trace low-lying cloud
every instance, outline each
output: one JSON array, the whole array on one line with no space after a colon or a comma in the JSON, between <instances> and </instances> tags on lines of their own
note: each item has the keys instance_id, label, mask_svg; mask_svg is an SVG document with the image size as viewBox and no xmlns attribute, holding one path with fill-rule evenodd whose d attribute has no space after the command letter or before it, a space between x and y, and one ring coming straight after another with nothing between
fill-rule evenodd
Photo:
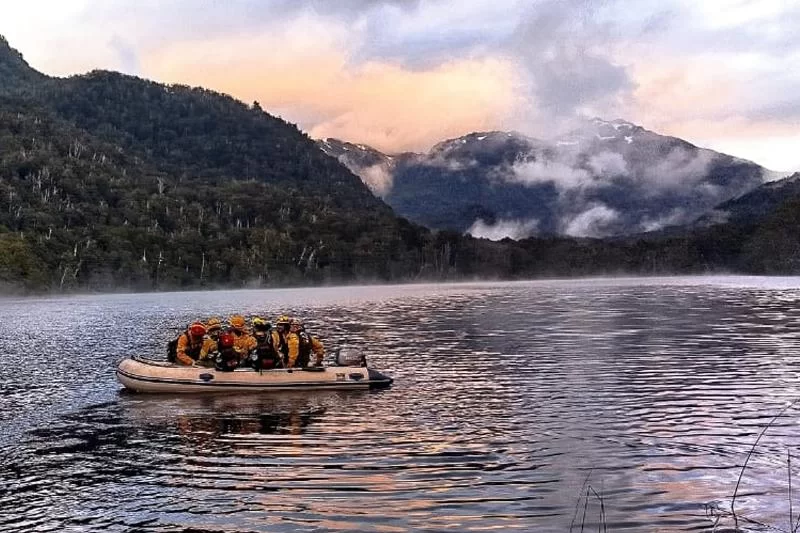
<instances>
[{"instance_id":1,"label":"low-lying cloud","mask_svg":"<svg viewBox=\"0 0 800 533\"><path fill-rule=\"evenodd\" d=\"M539 225L539 221L534 219L526 220L506 220L500 219L494 224L488 224L482 219L477 219L470 228L466 232L477 238L483 238L496 241L508 238L519 240L535 235Z\"/></svg>"},{"instance_id":2,"label":"low-lying cloud","mask_svg":"<svg viewBox=\"0 0 800 533\"><path fill-rule=\"evenodd\" d=\"M706 177L709 167L713 162L716 156L712 151L688 149L678 146L672 148L666 156L652 161L653 164L645 166L642 170L642 176L648 182L660 188L685 188L696 184Z\"/></svg>"},{"instance_id":3,"label":"low-lying cloud","mask_svg":"<svg viewBox=\"0 0 800 533\"><path fill-rule=\"evenodd\" d=\"M601 204L597 204L573 217L568 218L561 222L564 234L576 237L601 237L606 236L612 233L611 226L619 219L619 213L605 205Z\"/></svg>"},{"instance_id":4,"label":"low-lying cloud","mask_svg":"<svg viewBox=\"0 0 800 533\"><path fill-rule=\"evenodd\" d=\"M598 154L592 155L588 161L588 165L596 175L601 176L605 178L609 178L617 176L624 176L628 174L628 165L621 153L604 151Z\"/></svg>"},{"instance_id":5,"label":"low-lying cloud","mask_svg":"<svg viewBox=\"0 0 800 533\"><path fill-rule=\"evenodd\" d=\"M642 232L648 232L660 230L666 227L672 226L688 222L689 216L684 208L676 208L663 216L655 218L645 217L640 223L640 228Z\"/></svg>"},{"instance_id":6,"label":"low-lying cloud","mask_svg":"<svg viewBox=\"0 0 800 533\"><path fill-rule=\"evenodd\" d=\"M508 171L501 174L507 181L519 183L526 185L535 185L547 183L552 183L558 190L563 191L587 186L593 182L591 174L587 170L575 167L565 162L554 160L539 159L516 162Z\"/></svg>"},{"instance_id":7,"label":"low-lying cloud","mask_svg":"<svg viewBox=\"0 0 800 533\"><path fill-rule=\"evenodd\" d=\"M391 191L393 183L393 175L391 169L386 165L382 163L377 164L359 169L357 173L362 180L376 196L383 198Z\"/></svg>"}]
</instances>

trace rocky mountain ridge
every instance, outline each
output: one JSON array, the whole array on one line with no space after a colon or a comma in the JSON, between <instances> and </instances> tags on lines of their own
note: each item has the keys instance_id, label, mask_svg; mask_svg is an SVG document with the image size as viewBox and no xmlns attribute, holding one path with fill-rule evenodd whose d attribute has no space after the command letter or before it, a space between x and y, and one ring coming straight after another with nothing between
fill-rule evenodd
<instances>
[{"instance_id":1,"label":"rocky mountain ridge","mask_svg":"<svg viewBox=\"0 0 800 533\"><path fill-rule=\"evenodd\" d=\"M468 232L474 235L519 238L536 235L563 235L581 237L600 237L639 233L676 225L687 225L720 204L762 185L769 171L754 163L699 147L677 138L660 135L626 121L593 119L574 131L548 142L513 132L477 132L438 143L425 154L410 153L386 155L367 146L328 139L318 142L319 146L358 174L371 190L401 214L431 228Z\"/></svg>"}]
</instances>

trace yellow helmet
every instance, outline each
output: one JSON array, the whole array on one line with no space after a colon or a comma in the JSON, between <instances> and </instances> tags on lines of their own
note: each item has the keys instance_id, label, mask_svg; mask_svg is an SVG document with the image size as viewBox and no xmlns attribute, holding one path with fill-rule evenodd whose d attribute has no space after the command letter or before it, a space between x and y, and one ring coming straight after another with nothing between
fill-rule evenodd
<instances>
[{"instance_id":1,"label":"yellow helmet","mask_svg":"<svg viewBox=\"0 0 800 533\"><path fill-rule=\"evenodd\" d=\"M217 317L212 317L207 320L205 325L208 332L216 331L221 329L222 327L221 321Z\"/></svg>"},{"instance_id":2,"label":"yellow helmet","mask_svg":"<svg viewBox=\"0 0 800 533\"><path fill-rule=\"evenodd\" d=\"M259 331L264 331L269 330L270 326L269 322L265 319L261 317L254 317L251 321L254 330Z\"/></svg>"},{"instance_id":3,"label":"yellow helmet","mask_svg":"<svg viewBox=\"0 0 800 533\"><path fill-rule=\"evenodd\" d=\"M288 315L280 315L276 320L276 324L280 325L283 324L288 324L292 321Z\"/></svg>"},{"instance_id":4,"label":"yellow helmet","mask_svg":"<svg viewBox=\"0 0 800 533\"><path fill-rule=\"evenodd\" d=\"M240 315L234 315L229 318L228 322L231 328L238 330L243 330L246 326L246 322L244 317Z\"/></svg>"}]
</instances>

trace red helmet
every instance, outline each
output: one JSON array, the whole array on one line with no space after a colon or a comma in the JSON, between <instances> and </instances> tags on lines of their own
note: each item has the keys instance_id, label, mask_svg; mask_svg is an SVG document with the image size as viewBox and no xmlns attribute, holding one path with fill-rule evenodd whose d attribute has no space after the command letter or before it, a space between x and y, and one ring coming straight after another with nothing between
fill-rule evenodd
<instances>
[{"instance_id":1,"label":"red helmet","mask_svg":"<svg viewBox=\"0 0 800 533\"><path fill-rule=\"evenodd\" d=\"M233 348L235 341L234 335L226 331L220 335L218 342L219 348Z\"/></svg>"},{"instance_id":2,"label":"red helmet","mask_svg":"<svg viewBox=\"0 0 800 533\"><path fill-rule=\"evenodd\" d=\"M194 322L196 323L191 324L188 329L191 336L196 337L203 337L206 333L206 328L203 324L199 322Z\"/></svg>"}]
</instances>

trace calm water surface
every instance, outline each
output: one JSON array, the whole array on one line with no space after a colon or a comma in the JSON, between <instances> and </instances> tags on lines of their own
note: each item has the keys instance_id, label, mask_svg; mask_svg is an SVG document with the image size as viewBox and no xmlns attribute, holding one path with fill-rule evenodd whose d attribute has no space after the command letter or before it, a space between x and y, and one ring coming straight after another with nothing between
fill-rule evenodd
<instances>
[{"instance_id":1,"label":"calm water surface","mask_svg":"<svg viewBox=\"0 0 800 533\"><path fill-rule=\"evenodd\" d=\"M0 300L0 532L81 531L201 532L348 531L735 531L792 531L800 511L800 486L789 477L800 477L800 402L774 421L747 459L759 434L786 405L800 396L800 278L670 278L638 280L601 280L99 296ZM134 395L122 392L112 372L121 357L132 354L159 355L178 327L200 316L259 313L273 316L286 310L302 316L330 349L347 344L367 352L371 363L397 379L392 389L374 392L175 396ZM743 471L735 501L736 521L731 514L732 496Z\"/></svg>"}]
</instances>

